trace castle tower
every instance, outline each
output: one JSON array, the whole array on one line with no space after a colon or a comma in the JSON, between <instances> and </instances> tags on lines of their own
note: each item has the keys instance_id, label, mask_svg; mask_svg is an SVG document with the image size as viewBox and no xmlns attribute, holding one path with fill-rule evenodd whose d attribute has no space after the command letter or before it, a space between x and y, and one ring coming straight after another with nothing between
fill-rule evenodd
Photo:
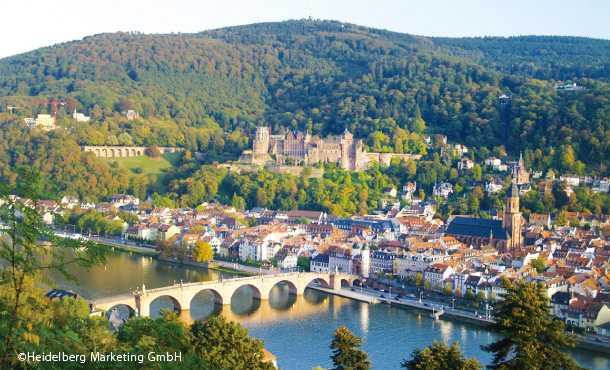
<instances>
[{"instance_id":1,"label":"castle tower","mask_svg":"<svg viewBox=\"0 0 610 370\"><path fill-rule=\"evenodd\" d=\"M510 236L507 247L511 249L521 247L523 244L523 240L521 231L523 223L521 212L519 210L519 191L517 186L516 179L513 179L512 185L506 200L506 203L502 223L503 227Z\"/></svg>"},{"instance_id":2,"label":"castle tower","mask_svg":"<svg viewBox=\"0 0 610 370\"><path fill-rule=\"evenodd\" d=\"M353 170L355 166L354 159L354 150L353 145L354 143L353 136L346 128L341 138L341 159L340 163L342 168L348 170Z\"/></svg>"},{"instance_id":3,"label":"castle tower","mask_svg":"<svg viewBox=\"0 0 610 370\"><path fill-rule=\"evenodd\" d=\"M270 140L270 132L268 127L257 127L253 144L253 152L254 156L263 156L269 153Z\"/></svg>"}]
</instances>

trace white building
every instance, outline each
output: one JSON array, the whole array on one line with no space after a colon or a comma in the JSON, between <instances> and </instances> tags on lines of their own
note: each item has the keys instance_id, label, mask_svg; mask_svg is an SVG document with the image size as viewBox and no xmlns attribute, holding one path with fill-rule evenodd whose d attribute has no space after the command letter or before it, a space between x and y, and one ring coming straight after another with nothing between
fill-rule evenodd
<instances>
[{"instance_id":1,"label":"white building","mask_svg":"<svg viewBox=\"0 0 610 370\"><path fill-rule=\"evenodd\" d=\"M491 181L486 183L485 186L485 190L488 194L492 194L500 192L503 188L503 184L493 180Z\"/></svg>"},{"instance_id":2,"label":"white building","mask_svg":"<svg viewBox=\"0 0 610 370\"><path fill-rule=\"evenodd\" d=\"M450 266L446 264L434 264L425 269L423 276L425 281L427 281L430 283L430 287L438 289L442 289L445 283L454 272L454 269Z\"/></svg>"},{"instance_id":3,"label":"white building","mask_svg":"<svg viewBox=\"0 0 610 370\"><path fill-rule=\"evenodd\" d=\"M86 116L82 113L77 112L76 109L75 109L72 116L74 120L75 120L78 122L90 122L90 117L88 116Z\"/></svg>"},{"instance_id":4,"label":"white building","mask_svg":"<svg viewBox=\"0 0 610 370\"><path fill-rule=\"evenodd\" d=\"M330 271L329 268L329 255L327 254L319 254L317 255L311 259L310 264L310 271L313 272L327 273Z\"/></svg>"},{"instance_id":5,"label":"white building","mask_svg":"<svg viewBox=\"0 0 610 370\"><path fill-rule=\"evenodd\" d=\"M403 278L413 276L419 272L423 273L430 265L442 262L448 257L444 255L436 255L429 252L419 253L411 252L401 258L396 258L394 261L394 272L398 274Z\"/></svg>"},{"instance_id":6,"label":"white building","mask_svg":"<svg viewBox=\"0 0 610 370\"><path fill-rule=\"evenodd\" d=\"M453 187L452 183L444 182L442 183L434 186L433 193L434 196L438 196L442 197L446 199L453 193Z\"/></svg>"},{"instance_id":7,"label":"white building","mask_svg":"<svg viewBox=\"0 0 610 370\"><path fill-rule=\"evenodd\" d=\"M28 117L24 119L25 122L30 129L37 128L47 131L53 130L56 128L55 121L55 117L48 114L38 114L36 119Z\"/></svg>"},{"instance_id":8,"label":"white building","mask_svg":"<svg viewBox=\"0 0 610 370\"><path fill-rule=\"evenodd\" d=\"M472 169L474 166L474 162L471 160L466 158L462 158L458 163L458 170L463 171Z\"/></svg>"},{"instance_id":9,"label":"white building","mask_svg":"<svg viewBox=\"0 0 610 370\"><path fill-rule=\"evenodd\" d=\"M560 181L565 182L569 185L572 186L579 186L580 184L580 179L578 176L574 175L563 175L561 176L560 177Z\"/></svg>"},{"instance_id":10,"label":"white building","mask_svg":"<svg viewBox=\"0 0 610 370\"><path fill-rule=\"evenodd\" d=\"M277 259L278 267L285 270L297 268L297 263L298 259L297 255L293 253L287 253L287 254Z\"/></svg>"}]
</instances>

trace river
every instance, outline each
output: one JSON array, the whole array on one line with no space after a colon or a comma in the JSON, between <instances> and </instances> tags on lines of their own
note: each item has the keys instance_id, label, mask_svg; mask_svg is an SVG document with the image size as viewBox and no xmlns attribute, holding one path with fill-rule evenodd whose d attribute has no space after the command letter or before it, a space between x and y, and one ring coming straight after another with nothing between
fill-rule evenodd
<instances>
[{"instance_id":1,"label":"river","mask_svg":"<svg viewBox=\"0 0 610 370\"><path fill-rule=\"evenodd\" d=\"M186 321L203 318L215 312L238 322L249 330L250 335L262 339L266 348L276 355L281 369L310 369L316 366L331 367L329 346L334 330L342 324L363 338L363 349L368 352L374 369L399 369L402 359L409 357L413 350L429 344L434 340L450 342L457 341L467 356L474 357L487 364L492 357L480 349L481 345L489 343L498 337L487 329L454 321L432 320L425 314L381 304L370 305L308 289L303 296L295 297L288 294L287 287L279 286L273 289L271 300L255 301L247 288L237 291L230 304L221 307L213 305L213 298L204 294L195 297L188 312L183 315ZM218 279L221 274L211 270L180 266L135 254L118 252L109 255L106 264L87 270L73 266L70 271L78 281L67 281L59 276L52 276L58 286L71 289L88 299L128 292L143 284L148 288L160 287L181 281L192 282ZM610 369L610 357L594 352L575 350L573 355L581 365L597 370ZM160 299L151 304L151 315L157 316L160 309L172 306L171 302ZM231 276L223 273L224 279Z\"/></svg>"}]
</instances>

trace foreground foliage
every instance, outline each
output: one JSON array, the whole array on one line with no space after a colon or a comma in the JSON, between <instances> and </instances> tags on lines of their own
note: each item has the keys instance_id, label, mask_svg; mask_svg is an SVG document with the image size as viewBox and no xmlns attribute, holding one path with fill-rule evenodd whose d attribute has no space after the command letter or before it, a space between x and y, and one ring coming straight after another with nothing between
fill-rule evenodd
<instances>
[{"instance_id":1,"label":"foreground foliage","mask_svg":"<svg viewBox=\"0 0 610 370\"><path fill-rule=\"evenodd\" d=\"M574 346L574 339L566 333L564 323L552 316L550 312L550 303L543 285L522 281L507 282L507 292L502 300L497 303L495 315L497 319L496 328L504 338L483 347L487 351L492 353L494 357L490 368L502 370L517 369L547 370L570 369L581 369L565 350Z\"/></svg>"},{"instance_id":2,"label":"foreground foliage","mask_svg":"<svg viewBox=\"0 0 610 370\"><path fill-rule=\"evenodd\" d=\"M417 349L413 351L411 360L403 360L402 367L409 370L478 370L483 369L481 365L475 358L466 359L462 353L457 342L454 342L450 347L441 342L434 342L431 346L424 348L423 350Z\"/></svg>"},{"instance_id":3,"label":"foreground foliage","mask_svg":"<svg viewBox=\"0 0 610 370\"><path fill-rule=\"evenodd\" d=\"M367 370L371 368L371 364L366 353L360 349L362 341L359 337L355 336L350 330L343 326L341 326L336 330L330 347L332 350L331 358L334 365L333 370Z\"/></svg>"}]
</instances>

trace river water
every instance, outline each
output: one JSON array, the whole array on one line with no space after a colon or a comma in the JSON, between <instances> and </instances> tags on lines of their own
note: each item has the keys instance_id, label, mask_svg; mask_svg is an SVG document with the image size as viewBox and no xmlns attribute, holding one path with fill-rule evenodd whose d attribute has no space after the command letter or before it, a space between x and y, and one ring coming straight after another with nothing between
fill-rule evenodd
<instances>
[{"instance_id":1,"label":"river water","mask_svg":"<svg viewBox=\"0 0 610 370\"><path fill-rule=\"evenodd\" d=\"M266 348L276 355L281 369L310 369L316 366L331 367L329 346L335 329L341 325L345 325L363 340L363 349L368 352L374 369L399 369L401 360L410 356L413 350L428 345L433 341L458 342L468 357L475 357L486 364L492 357L480 349L481 345L488 344L497 338L493 332L479 327L454 321L432 320L425 314L380 304L370 305L308 289L302 297L289 296L287 287L277 286L272 292L271 300L256 301L248 288L241 289L232 297L231 305L219 306L214 304L213 297L204 292L193 299L190 310L182 315L185 321L203 318L211 314L221 314L230 319L238 322L249 330L250 335L262 339ZM75 267L70 272L77 278L76 282L53 276L59 286L71 289L88 299L128 292L143 284L148 288L160 287L181 281L192 282L218 279L221 274L215 271L182 266L158 261L153 258L127 253L117 252L109 256L106 264L87 270ZM581 365L598 370L610 368L610 357L594 352L575 350L573 355ZM157 316L161 308L172 308L173 302L161 298L151 304L151 315ZM224 278L230 278L228 274L222 274Z\"/></svg>"}]
</instances>

